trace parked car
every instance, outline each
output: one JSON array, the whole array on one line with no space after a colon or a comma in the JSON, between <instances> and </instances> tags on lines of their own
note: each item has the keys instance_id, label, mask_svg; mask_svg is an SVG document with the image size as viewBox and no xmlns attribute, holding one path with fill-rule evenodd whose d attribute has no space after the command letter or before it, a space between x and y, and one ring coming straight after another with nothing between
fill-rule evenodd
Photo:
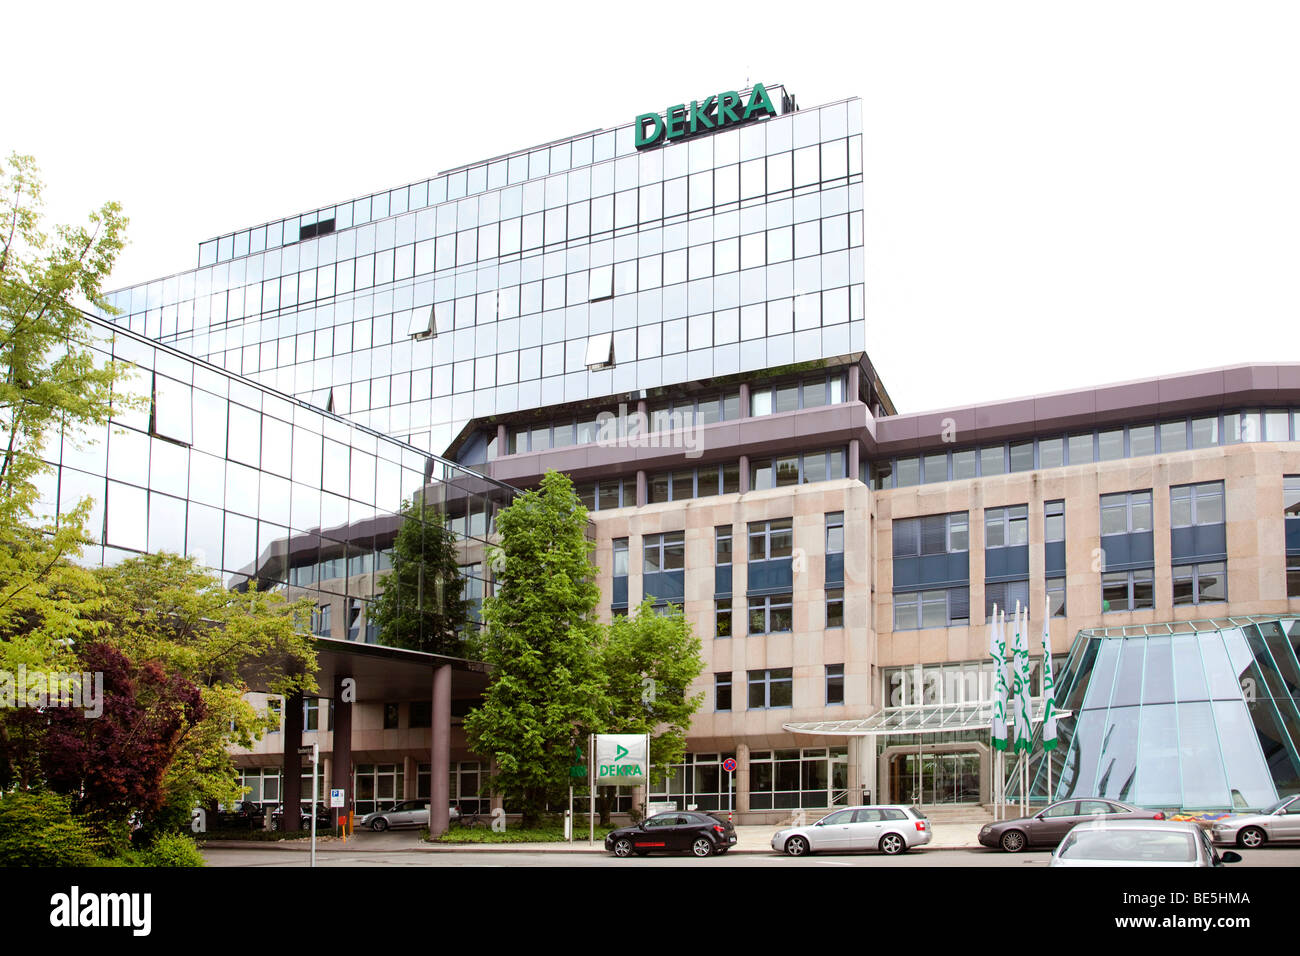
<instances>
[{"instance_id":1,"label":"parked car","mask_svg":"<svg viewBox=\"0 0 1300 956\"><path fill-rule=\"evenodd\" d=\"M411 827L423 827L429 825L429 804L427 800L400 801L388 809L381 810L365 815L360 822L360 827L368 827L374 831L381 832L390 828Z\"/></svg>"},{"instance_id":2,"label":"parked car","mask_svg":"<svg viewBox=\"0 0 1300 956\"><path fill-rule=\"evenodd\" d=\"M219 830L255 830L263 828L266 811L264 807L258 804L246 801L242 801L234 805L228 810L218 810L214 820L209 820L209 828Z\"/></svg>"},{"instance_id":3,"label":"parked car","mask_svg":"<svg viewBox=\"0 0 1300 956\"><path fill-rule=\"evenodd\" d=\"M785 828L776 832L770 841L773 849L791 856L801 856L816 852L842 852L876 850L892 855L929 843L932 838L932 830L927 819L917 807L890 804L890 806L858 806L835 811L809 826Z\"/></svg>"},{"instance_id":4,"label":"parked car","mask_svg":"<svg viewBox=\"0 0 1300 956\"><path fill-rule=\"evenodd\" d=\"M329 828L333 826L333 811L322 802L318 802L316 808L316 826L318 831ZM311 815L310 804L305 804L300 809L298 824L294 829L308 832L311 828ZM284 809L281 805L272 814L272 830L281 830L284 825Z\"/></svg>"},{"instance_id":5,"label":"parked car","mask_svg":"<svg viewBox=\"0 0 1300 956\"><path fill-rule=\"evenodd\" d=\"M1205 831L1192 822L1179 821L1109 820L1105 819L1080 823L1071 830L1053 853L1050 867L1111 867L1132 866L1155 867L1214 867L1241 861L1241 856L1231 850L1219 855Z\"/></svg>"},{"instance_id":6,"label":"parked car","mask_svg":"<svg viewBox=\"0 0 1300 956\"><path fill-rule=\"evenodd\" d=\"M1254 849L1272 841L1284 842L1300 840L1300 794L1283 798L1258 813L1230 817L1213 823L1210 829L1213 842L1220 844L1235 844L1244 848Z\"/></svg>"},{"instance_id":7,"label":"parked car","mask_svg":"<svg viewBox=\"0 0 1300 956\"><path fill-rule=\"evenodd\" d=\"M717 854L725 854L737 841L735 829L731 822L704 812L686 811L672 811L651 816L639 824L614 830L605 837L605 849L618 857L643 856L653 852L690 852L697 857L707 857Z\"/></svg>"},{"instance_id":8,"label":"parked car","mask_svg":"<svg viewBox=\"0 0 1300 956\"><path fill-rule=\"evenodd\" d=\"M1143 809L1107 799L1073 799L1055 802L1032 816L994 822L983 827L977 838L982 845L1014 853L1033 847L1056 847L1075 826L1083 822L1101 820L1165 820L1163 812Z\"/></svg>"}]
</instances>

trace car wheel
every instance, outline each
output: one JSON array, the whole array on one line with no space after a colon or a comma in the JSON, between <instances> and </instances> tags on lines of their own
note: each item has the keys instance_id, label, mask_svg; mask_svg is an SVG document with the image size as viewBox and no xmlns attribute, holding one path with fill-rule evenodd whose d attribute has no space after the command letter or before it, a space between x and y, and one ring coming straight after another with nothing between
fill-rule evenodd
<instances>
[{"instance_id":1,"label":"car wheel","mask_svg":"<svg viewBox=\"0 0 1300 956\"><path fill-rule=\"evenodd\" d=\"M798 857L810 854L811 850L808 840L804 837L795 835L787 840L784 849L786 854L794 857Z\"/></svg>"},{"instance_id":2,"label":"car wheel","mask_svg":"<svg viewBox=\"0 0 1300 956\"><path fill-rule=\"evenodd\" d=\"M907 844L904 838L900 835L896 833L887 833L881 839L879 845L879 849L884 853L888 855L895 855L903 852L907 850Z\"/></svg>"},{"instance_id":3,"label":"car wheel","mask_svg":"<svg viewBox=\"0 0 1300 956\"><path fill-rule=\"evenodd\" d=\"M1003 850L1009 853L1016 853L1025 849L1027 845L1027 839L1024 833L1018 830L1010 830L1003 834L1000 840L1000 844Z\"/></svg>"},{"instance_id":4,"label":"car wheel","mask_svg":"<svg viewBox=\"0 0 1300 956\"><path fill-rule=\"evenodd\" d=\"M707 837L700 837L695 839L692 845L692 851L694 856L702 858L711 856L714 852L714 845Z\"/></svg>"},{"instance_id":5,"label":"car wheel","mask_svg":"<svg viewBox=\"0 0 1300 956\"><path fill-rule=\"evenodd\" d=\"M1247 827L1238 834L1237 842L1240 847L1252 849L1262 846L1266 842L1267 837L1263 830L1257 827Z\"/></svg>"},{"instance_id":6,"label":"car wheel","mask_svg":"<svg viewBox=\"0 0 1300 956\"><path fill-rule=\"evenodd\" d=\"M384 818L380 817L371 822L371 829L376 832L382 832L388 828L388 821Z\"/></svg>"},{"instance_id":7,"label":"car wheel","mask_svg":"<svg viewBox=\"0 0 1300 956\"><path fill-rule=\"evenodd\" d=\"M625 858L631 855L634 849L631 841L626 838L620 838L615 843L613 849L614 855L621 858ZM640 856L645 851L638 851Z\"/></svg>"}]
</instances>

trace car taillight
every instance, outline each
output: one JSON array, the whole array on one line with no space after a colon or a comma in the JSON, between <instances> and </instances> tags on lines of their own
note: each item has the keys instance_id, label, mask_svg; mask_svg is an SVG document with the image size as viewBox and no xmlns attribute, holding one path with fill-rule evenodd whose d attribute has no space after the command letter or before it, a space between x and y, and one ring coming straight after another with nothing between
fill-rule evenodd
<instances>
[{"instance_id":1,"label":"car taillight","mask_svg":"<svg viewBox=\"0 0 1300 956\"><path fill-rule=\"evenodd\" d=\"M725 828L720 825L715 824L712 829L717 833L721 835L721 834L725 834Z\"/></svg>"},{"instance_id":2,"label":"car taillight","mask_svg":"<svg viewBox=\"0 0 1300 956\"><path fill-rule=\"evenodd\" d=\"M1165 816L1163 812L1157 812L1153 819L1158 820L1164 820Z\"/></svg>"},{"instance_id":3,"label":"car taillight","mask_svg":"<svg viewBox=\"0 0 1300 956\"><path fill-rule=\"evenodd\" d=\"M923 820L918 820L915 825L918 832L924 832L927 828L927 821Z\"/></svg>"}]
</instances>

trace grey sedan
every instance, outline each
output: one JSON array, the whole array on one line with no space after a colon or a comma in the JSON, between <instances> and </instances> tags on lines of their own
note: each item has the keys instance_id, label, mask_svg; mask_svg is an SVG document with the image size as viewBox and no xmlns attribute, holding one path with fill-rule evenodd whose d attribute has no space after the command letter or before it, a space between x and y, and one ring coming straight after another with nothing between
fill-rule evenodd
<instances>
[{"instance_id":1,"label":"grey sedan","mask_svg":"<svg viewBox=\"0 0 1300 956\"><path fill-rule=\"evenodd\" d=\"M985 846L1015 853L1033 847L1056 847L1075 826L1083 822L1099 820L1165 820L1163 812L1142 809L1111 800L1099 799L1073 799L1053 803L1031 816L996 822L983 827L978 836L979 842Z\"/></svg>"},{"instance_id":2,"label":"grey sedan","mask_svg":"<svg viewBox=\"0 0 1300 956\"><path fill-rule=\"evenodd\" d=\"M1300 794L1283 798L1257 814L1236 816L1215 822L1211 828L1211 835L1216 844L1235 844L1251 850L1271 841L1283 842L1300 840Z\"/></svg>"},{"instance_id":3,"label":"grey sedan","mask_svg":"<svg viewBox=\"0 0 1300 956\"><path fill-rule=\"evenodd\" d=\"M841 852L875 850L891 855L929 843L932 838L929 822L917 808L899 805L853 807L833 812L810 826L786 828L776 832L770 841L773 849L795 857L815 852Z\"/></svg>"},{"instance_id":4,"label":"grey sedan","mask_svg":"<svg viewBox=\"0 0 1300 956\"><path fill-rule=\"evenodd\" d=\"M378 831L401 827L421 827L429 825L429 805L426 800L402 801L389 809L368 814L362 818L360 825Z\"/></svg>"}]
</instances>

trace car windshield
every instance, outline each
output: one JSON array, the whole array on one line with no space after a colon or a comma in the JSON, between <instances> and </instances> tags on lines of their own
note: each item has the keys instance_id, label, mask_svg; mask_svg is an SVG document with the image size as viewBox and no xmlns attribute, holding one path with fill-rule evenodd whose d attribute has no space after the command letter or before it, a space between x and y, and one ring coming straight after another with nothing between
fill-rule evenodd
<instances>
[{"instance_id":1,"label":"car windshield","mask_svg":"<svg viewBox=\"0 0 1300 956\"><path fill-rule=\"evenodd\" d=\"M1068 835L1059 852L1059 858L1065 860L1125 861L1141 863L1166 862L1196 862L1195 834L1178 831L1140 830L1098 830L1080 831L1076 829Z\"/></svg>"},{"instance_id":2,"label":"car windshield","mask_svg":"<svg viewBox=\"0 0 1300 956\"><path fill-rule=\"evenodd\" d=\"M1270 814L1274 813L1292 801L1293 797L1288 796L1278 800L1273 804L1263 810L1262 813L1266 814Z\"/></svg>"}]
</instances>

